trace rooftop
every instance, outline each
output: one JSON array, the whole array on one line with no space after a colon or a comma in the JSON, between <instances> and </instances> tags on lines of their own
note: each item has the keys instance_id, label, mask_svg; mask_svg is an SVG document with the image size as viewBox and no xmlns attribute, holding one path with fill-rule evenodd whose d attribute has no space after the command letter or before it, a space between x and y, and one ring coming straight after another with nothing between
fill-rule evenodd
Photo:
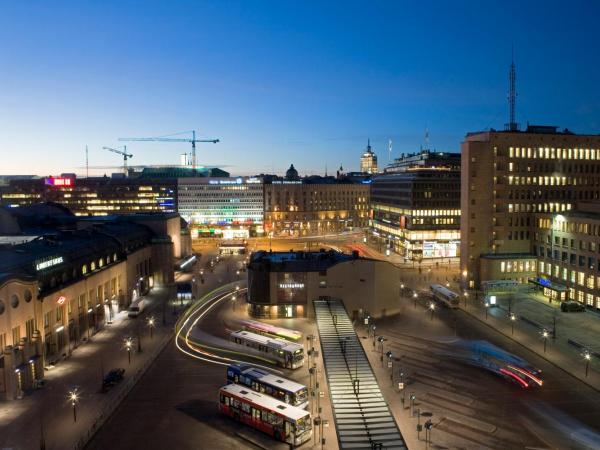
<instances>
[{"instance_id":1,"label":"rooftop","mask_svg":"<svg viewBox=\"0 0 600 450\"><path fill-rule=\"evenodd\" d=\"M262 268L272 271L294 271L298 272L319 271L324 270L336 264L357 259L367 259L365 258L359 258L358 254L347 254L331 250L327 251L322 250L318 252L290 251L288 252L275 252L259 251L252 254L250 265L251 269L258 270Z\"/></svg>"}]
</instances>

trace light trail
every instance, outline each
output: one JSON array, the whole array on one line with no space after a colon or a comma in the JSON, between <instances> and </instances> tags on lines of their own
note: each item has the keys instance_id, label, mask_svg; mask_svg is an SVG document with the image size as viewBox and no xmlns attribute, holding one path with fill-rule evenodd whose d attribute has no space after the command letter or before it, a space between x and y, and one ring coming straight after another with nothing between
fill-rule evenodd
<instances>
[{"instance_id":1,"label":"light trail","mask_svg":"<svg viewBox=\"0 0 600 450\"><path fill-rule=\"evenodd\" d=\"M282 374L283 372L277 370L272 367L218 355L205 351L200 347L211 348L200 343L194 342L194 339L190 337L191 331L197 326L198 322L216 306L224 300L234 295L247 290L247 288L243 288L236 291L233 289L222 294L218 294L213 298L209 298L194 310L188 313L182 325L177 328L175 339L176 347L183 353L196 359L219 365L228 366L232 363L244 363L249 364ZM225 352L238 353L231 350L212 347L216 350L220 350ZM180 344L180 338L185 343L186 349ZM206 295L214 294L217 289ZM270 360L257 357L267 362ZM185 328L185 334L181 336ZM188 323L193 319L192 324Z\"/></svg>"}]
</instances>

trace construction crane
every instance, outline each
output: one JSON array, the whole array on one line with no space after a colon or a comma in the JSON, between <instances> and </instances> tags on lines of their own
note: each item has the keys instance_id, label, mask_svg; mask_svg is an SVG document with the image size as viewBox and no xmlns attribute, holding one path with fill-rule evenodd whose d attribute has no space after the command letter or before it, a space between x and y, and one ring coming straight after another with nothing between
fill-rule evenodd
<instances>
[{"instance_id":1,"label":"construction crane","mask_svg":"<svg viewBox=\"0 0 600 450\"><path fill-rule=\"evenodd\" d=\"M174 138L166 136L162 137L140 138L119 138L118 141L131 141L154 142L186 142L192 144L192 166L195 171L197 165L196 156L196 143L218 143L220 139L196 139L196 132L197 131L193 130L174 134L168 136L175 136L175 135L191 133L193 138Z\"/></svg>"},{"instance_id":2,"label":"construction crane","mask_svg":"<svg viewBox=\"0 0 600 450\"><path fill-rule=\"evenodd\" d=\"M128 153L127 154L127 149L126 145L124 145L122 150L104 146L103 149L119 154L123 156L123 170L125 175L129 174L128 173L127 162L128 159L133 157L133 155Z\"/></svg>"}]
</instances>

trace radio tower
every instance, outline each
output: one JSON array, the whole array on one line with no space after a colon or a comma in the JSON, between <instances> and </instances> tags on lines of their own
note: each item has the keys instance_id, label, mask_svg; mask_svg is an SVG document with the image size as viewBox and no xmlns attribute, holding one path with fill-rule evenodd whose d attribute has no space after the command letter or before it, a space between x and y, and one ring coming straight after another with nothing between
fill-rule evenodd
<instances>
[{"instance_id":1,"label":"radio tower","mask_svg":"<svg viewBox=\"0 0 600 450\"><path fill-rule=\"evenodd\" d=\"M516 73L514 59L514 48L512 54L512 60L509 73L509 94L508 98L509 102L509 122L507 127L509 131L518 131L518 125L515 120L515 116L516 96L517 96L516 89Z\"/></svg>"}]
</instances>

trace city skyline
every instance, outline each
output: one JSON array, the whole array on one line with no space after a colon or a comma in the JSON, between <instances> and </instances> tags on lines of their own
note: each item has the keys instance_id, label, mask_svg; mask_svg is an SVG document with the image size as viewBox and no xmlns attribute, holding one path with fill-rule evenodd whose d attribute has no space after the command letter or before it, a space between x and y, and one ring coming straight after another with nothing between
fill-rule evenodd
<instances>
[{"instance_id":1,"label":"city skyline","mask_svg":"<svg viewBox=\"0 0 600 450\"><path fill-rule=\"evenodd\" d=\"M102 146L117 147L119 137L164 135L196 128L202 138L220 138L220 144L201 144L198 148L198 164L222 166L233 174L283 173L292 162L302 174L334 172L341 165L347 170L357 170L369 137L382 168L388 163L388 139L393 141L392 158L427 145L441 151L458 152L465 133L490 128L502 129L508 118L508 72L513 45L517 70L517 122L556 125L584 134L596 134L600 129L599 91L593 77L599 45L592 33L598 6L581 2L563 12L559 29L552 7L493 3L473 9L466 1L453 8L444 4L367 6L361 3L292 6L268 2L255 5L181 2L168 6L159 2L144 3L143 18L137 2L76 6L70 1L51 6L5 5L0 35L5 43L0 55L8 63L0 78L5 88L0 115L3 131L0 143L1 153L32 156L5 160L3 173L47 175L73 171L85 175L85 145L89 146L89 166L116 166L112 169L90 170L95 175L119 171L120 157L103 150ZM187 144L131 143L127 147L134 157L129 164L178 164L182 153L191 151ZM490 31L489 22L477 19L492 15L500 26ZM428 13L436 5L437 14Z\"/></svg>"}]
</instances>

